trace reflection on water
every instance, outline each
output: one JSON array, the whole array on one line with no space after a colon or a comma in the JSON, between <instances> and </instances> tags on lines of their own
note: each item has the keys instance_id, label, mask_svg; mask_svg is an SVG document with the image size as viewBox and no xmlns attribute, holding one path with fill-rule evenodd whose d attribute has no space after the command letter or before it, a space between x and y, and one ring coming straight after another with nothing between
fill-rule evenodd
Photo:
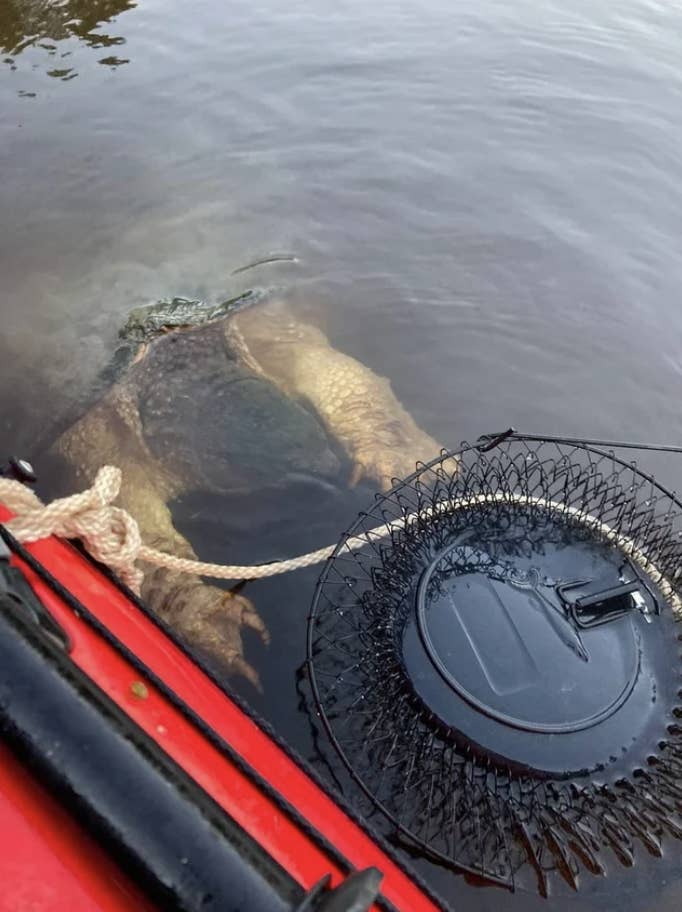
<instances>
[{"instance_id":1,"label":"reflection on water","mask_svg":"<svg viewBox=\"0 0 682 912\"><path fill-rule=\"evenodd\" d=\"M47 63L47 75L67 82L78 75L77 70L68 63L71 53L62 43L74 38L94 49L114 48L126 43L123 36L109 35L101 31L101 26L113 22L116 16L136 6L136 0L3 0L0 10L0 51L6 64L14 71L18 66L17 58L29 48L38 48L44 52ZM114 53L110 53L99 59L99 63L112 67L130 62Z\"/></svg>"}]
</instances>

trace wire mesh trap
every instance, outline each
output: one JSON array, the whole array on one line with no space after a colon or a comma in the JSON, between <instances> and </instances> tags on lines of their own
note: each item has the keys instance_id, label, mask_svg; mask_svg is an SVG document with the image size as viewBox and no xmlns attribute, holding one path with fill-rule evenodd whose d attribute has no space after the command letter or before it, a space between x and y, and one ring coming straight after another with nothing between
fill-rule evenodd
<instances>
[{"instance_id":1,"label":"wire mesh trap","mask_svg":"<svg viewBox=\"0 0 682 912\"><path fill-rule=\"evenodd\" d=\"M523 885L547 894L555 882L577 887L586 873L611 875L634 864L638 850L661 856L665 840L682 838L682 711L679 584L682 571L682 503L633 464L597 446L512 435L488 447L468 446L431 462L374 503L341 540L319 579L308 626L308 664L315 705L331 742L353 779L402 840L430 859L511 887Z\"/></svg>"}]
</instances>

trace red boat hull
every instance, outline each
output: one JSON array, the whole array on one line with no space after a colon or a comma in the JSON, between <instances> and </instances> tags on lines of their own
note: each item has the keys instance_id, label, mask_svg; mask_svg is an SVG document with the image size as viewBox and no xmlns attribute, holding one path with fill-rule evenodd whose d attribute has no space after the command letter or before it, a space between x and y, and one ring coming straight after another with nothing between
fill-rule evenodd
<instances>
[{"instance_id":1,"label":"red boat hull","mask_svg":"<svg viewBox=\"0 0 682 912\"><path fill-rule=\"evenodd\" d=\"M340 883L350 870L374 866L383 873L382 895L395 909L407 912L434 912L440 907L391 856L273 739L241 705L225 693L154 620L80 551L63 541L52 538L30 546L27 551L72 597L62 598L44 576L13 555L12 562L21 567L35 594L71 640L70 659L97 685L306 891L330 872L334 884ZM108 912L146 908L134 889L101 860L101 853L74 824L60 825L65 813L46 799L28 776L9 760L0 779L0 828L5 835L2 865L15 866L12 881L25 890L30 882L24 876L32 839L45 855L43 873L49 871L50 888L64 898L50 910L94 909ZM110 635L106 637L74 611L73 599L84 606ZM6 892L0 895L0 909L34 908L29 903L11 903ZM13 845L6 835L14 826L25 835ZM39 904L46 883L36 886L35 909L49 908ZM131 651L139 662L131 663L116 642ZM157 680L168 684L175 699L170 700L168 690L157 686ZM76 901L74 892L88 890L87 898ZM0 504L0 522L11 516ZM152 674L141 676L140 663Z\"/></svg>"}]
</instances>

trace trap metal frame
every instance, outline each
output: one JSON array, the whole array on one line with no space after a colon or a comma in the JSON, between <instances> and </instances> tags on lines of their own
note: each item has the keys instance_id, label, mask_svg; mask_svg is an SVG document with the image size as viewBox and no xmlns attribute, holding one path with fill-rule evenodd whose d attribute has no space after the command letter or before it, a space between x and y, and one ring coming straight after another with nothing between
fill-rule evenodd
<instances>
[{"instance_id":1,"label":"trap metal frame","mask_svg":"<svg viewBox=\"0 0 682 912\"><path fill-rule=\"evenodd\" d=\"M545 896L556 875L577 889L582 870L597 874L634 863L637 842L652 855L662 855L665 838L682 838L682 667L679 644L673 647L678 666L671 670L672 697L659 709L645 739L653 748L620 760L598 775L544 775L484 754L441 722L420 698L406 673L400 639L416 584L434 543L441 547L492 511L502 523L511 512L553 516L572 530L617 549L659 589L659 609L673 639L680 640L682 561L682 503L677 495L632 463L594 441L524 435L511 431L482 438L424 464L375 502L343 536L319 578L308 623L307 666L316 709L332 745L354 781L399 837L425 857L512 888L529 878ZM680 452L680 448L623 444L627 447Z\"/></svg>"}]
</instances>

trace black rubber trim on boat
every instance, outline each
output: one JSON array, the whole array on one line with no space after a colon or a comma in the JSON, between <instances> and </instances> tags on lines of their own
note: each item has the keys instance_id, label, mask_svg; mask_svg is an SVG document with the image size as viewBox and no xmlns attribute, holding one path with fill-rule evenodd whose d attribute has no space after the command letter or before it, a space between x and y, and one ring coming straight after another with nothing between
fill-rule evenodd
<instances>
[{"instance_id":1,"label":"black rubber trim on boat","mask_svg":"<svg viewBox=\"0 0 682 912\"><path fill-rule=\"evenodd\" d=\"M72 662L65 650L39 629L22 603L4 591L0 595L0 733L4 741L39 781L43 782L158 907L176 912L242 912L246 909L286 912L301 901L302 889L204 790Z\"/></svg>"},{"instance_id":2,"label":"black rubber trim on boat","mask_svg":"<svg viewBox=\"0 0 682 912\"><path fill-rule=\"evenodd\" d=\"M78 617L94 630L143 676L224 755L262 791L291 820L324 851L327 856L346 874L357 870L334 845L322 834L286 799L224 740L161 679L149 668L75 597L0 524L0 537L10 549L36 573L43 582L71 608ZM245 700L197 658L173 629L156 615L104 565L96 561L83 549L78 551L111 582L222 691L331 799L391 860L436 905L446 912L452 912L452 908L389 844L386 839L352 808L338 790L325 781L315 769L278 735L271 725L252 709ZM381 895L375 903L385 912L397 912L395 905Z\"/></svg>"}]
</instances>

